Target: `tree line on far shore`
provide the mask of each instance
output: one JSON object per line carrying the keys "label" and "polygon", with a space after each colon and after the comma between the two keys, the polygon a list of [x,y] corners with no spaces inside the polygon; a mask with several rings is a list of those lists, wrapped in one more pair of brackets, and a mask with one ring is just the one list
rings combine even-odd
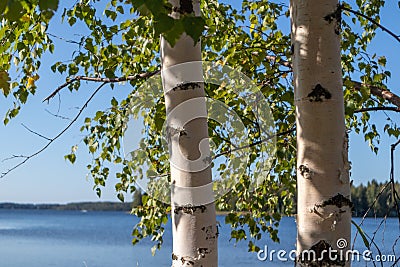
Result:
{"label": "tree line on far shore", "polygon": [[[385,182],[378,182],[374,179],[365,185],[361,184],[351,187],[351,198],[354,205],[353,210],[353,217],[363,217],[368,210],[367,217],[382,217],[386,216],[391,217],[397,217],[397,213],[392,202],[392,185]],[[140,190],[136,190],[133,195],[132,202],[82,202],[63,204],[27,204],[5,203],[0,203],[0,209],[34,209],[69,210],[105,211],[129,211],[133,208],[142,204],[142,198],[143,194]],[[396,182],[395,185],[396,192],[400,193],[400,183]],[[294,213],[296,213],[296,207],[294,207]],[[235,201],[233,198],[231,201]]]}
{"label": "tree line on far shore", "polygon": [[[394,206],[392,194],[393,194],[392,187],[394,186],[390,183],[384,182],[379,183],[375,180],[371,180],[366,185],[362,184],[356,186],[352,186],[351,191],[351,198],[354,205],[353,216],[358,217],[363,217],[368,210],[367,217],[397,217],[397,212]],[[400,195],[400,183],[395,181],[394,187],[396,192]]]}
{"label": "tree line on far shore", "polygon": [[[351,200],[353,203],[353,209],[352,217],[363,217],[366,213],[366,217],[397,217],[398,215],[392,200],[392,184],[387,182],[378,182],[374,179],[366,184],[352,185],[351,188]],[[279,197],[277,200],[279,204],[277,206],[279,210],[277,211],[282,211],[285,207],[283,202]],[[400,183],[395,181],[395,191],[400,195]],[[295,205],[293,208],[293,214],[297,214],[297,209]],[[230,201],[234,202],[237,199],[232,198]],[[296,201],[292,202],[296,204]]]}

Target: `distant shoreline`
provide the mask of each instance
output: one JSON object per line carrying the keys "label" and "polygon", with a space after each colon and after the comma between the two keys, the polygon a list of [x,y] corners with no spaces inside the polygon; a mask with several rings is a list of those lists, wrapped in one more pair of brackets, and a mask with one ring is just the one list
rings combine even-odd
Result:
{"label": "distant shoreline", "polygon": [[[35,210],[58,210],[62,211],[66,210],[75,211],[119,211],[130,212],[132,208],[132,203],[112,202],[78,202],[63,204],[44,204],[18,203],[4,202],[0,204],[0,210]],[[231,212],[225,211],[216,211],[216,214],[226,216]],[[247,212],[241,212],[244,214]]]}
{"label": "distant shoreline", "polygon": [[[108,202],[76,202],[64,204],[40,204],[20,203],[4,202],[0,203],[0,210],[47,210],[70,211],[112,211],[131,212],[132,208],[132,202],[127,202],[127,203],[107,201]],[[220,216],[225,216],[229,214],[229,211],[216,211],[216,214]],[[363,217],[353,214],[352,218]],[[242,214],[246,214],[248,212],[241,212]],[[289,216],[294,218],[294,214]],[[369,217],[376,217],[374,216],[366,216]],[[395,216],[387,216],[390,217],[397,217]]]}
{"label": "distant shoreline", "polygon": [[14,209],[37,210],[67,210],[90,211],[131,211],[132,207],[132,203],[112,202],[79,202],[63,204],[28,204],[12,203],[4,202],[0,204],[0,209]]}

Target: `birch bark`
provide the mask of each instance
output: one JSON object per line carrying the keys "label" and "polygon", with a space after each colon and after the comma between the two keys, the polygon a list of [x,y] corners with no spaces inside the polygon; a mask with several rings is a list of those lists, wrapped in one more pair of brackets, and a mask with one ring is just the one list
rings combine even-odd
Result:
{"label": "birch bark", "polygon": [[348,142],[345,128],[340,47],[340,13],[337,0],[291,0],[291,15],[293,62],[296,112],[297,118],[297,177],[298,203],[297,226],[298,230],[297,241],[297,255],[296,266],[350,266],[350,262],[346,260],[346,254],[350,241],[351,212],[352,204],[350,197],[348,152]]}
{"label": "birch bark", "polygon": [[[208,129],[207,116],[201,59],[201,47],[200,42],[195,43],[193,39],[184,33],[173,47],[163,38],[161,38],[162,72],[162,77],[167,115],[166,132],[169,147],[172,189],[171,200],[172,212],[171,210],[173,242],[172,267],[187,266],[201,266],[214,267],[218,266],[217,238],[218,234],[212,188],[212,178],[210,164],[210,149],[208,137]],[[184,13],[193,13],[200,17],[200,6],[199,1],[183,0],[170,1],[175,9],[170,16],[177,17]]]}

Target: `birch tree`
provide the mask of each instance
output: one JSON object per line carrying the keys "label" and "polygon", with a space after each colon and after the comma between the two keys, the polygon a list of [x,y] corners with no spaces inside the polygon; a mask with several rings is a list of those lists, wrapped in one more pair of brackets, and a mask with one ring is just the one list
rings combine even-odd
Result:
{"label": "birch tree", "polygon": [[[297,225],[297,251],[298,257],[296,266],[349,266],[344,257],[339,257],[338,251],[345,249],[338,241],[350,242],[351,210],[353,205],[350,199],[350,190],[347,134],[345,128],[342,82],[340,38],[340,13],[338,1],[300,1],[292,0],[291,5],[294,85],[295,93],[297,136]],[[305,251],[316,253],[312,257],[306,256]],[[335,250],[334,257],[327,250]]]}
{"label": "birch tree", "polygon": [[[66,152],[65,158],[73,163],[79,160],[78,151],[88,151],[92,160],[86,165],[98,197],[111,176],[118,178],[115,188],[117,198],[123,201],[125,196],[134,193],[138,183],[144,176],[167,177],[179,188],[208,184],[211,178],[208,167],[197,173],[180,168],[180,156],[176,166],[171,168],[169,153],[161,147],[162,125],[169,125],[172,164],[178,151],[191,161],[208,152],[207,135],[215,145],[213,153],[233,162],[235,150],[248,149],[246,170],[228,192],[216,200],[216,207],[227,212],[225,223],[231,227],[231,239],[235,241],[247,240],[249,252],[260,251],[267,237],[277,242],[280,216],[292,214],[297,180],[299,188],[298,251],[337,248],[337,238],[349,238],[350,201],[348,187],[348,172],[345,129],[363,135],[373,152],[378,153],[379,134],[384,133],[393,138],[400,138],[399,124],[389,118],[381,130],[375,124],[369,113],[376,110],[399,111],[400,99],[395,90],[386,87],[392,73],[387,69],[385,56],[372,53],[368,48],[378,29],[389,31],[380,24],[380,10],[386,1],[365,0],[342,3],[339,10],[335,1],[292,1],[290,10],[286,4],[266,0],[242,1],[240,5],[212,0],[197,2],[157,0],[110,1],[82,0],[61,8],[58,0],[1,1],[0,56],[0,90],[6,98],[3,123],[8,124],[24,110],[24,106],[40,90],[47,90],[48,96],[44,102],[57,110],[56,95],[62,98],[68,89],[80,100],[83,82],[92,83],[94,90],[75,114],[68,114],[71,119],[59,133],[45,139],[45,144],[30,153],[25,151],[15,152],[0,176],[5,178],[17,168],[22,167],[57,141],[76,123],[82,122],[81,132],[85,137]],[[262,182],[256,187],[251,183],[257,175],[254,166],[264,165],[263,148],[268,139],[260,135],[260,128],[254,112],[239,95],[214,85],[203,84],[198,71],[194,71],[195,83],[187,83],[186,69],[173,67],[194,59],[214,62],[222,66],[227,65],[244,74],[256,84],[271,107],[275,121],[276,155]],[[203,244],[203,231],[196,231],[191,226],[201,226],[207,221],[215,235],[215,219],[211,202],[196,210],[190,198],[181,203],[176,193],[173,215],[176,239],[185,239],[190,246],[174,243],[174,263],[195,261],[213,265],[216,260],[215,244]],[[223,102],[243,123],[249,143],[244,147],[232,148],[231,141],[215,122],[208,121],[208,134],[203,116],[184,126],[178,110],[181,104],[205,96]],[[153,252],[162,245],[171,206],[154,197],[144,194],[141,205],[131,211],[141,219],[133,230],[133,244],[151,236],[154,243]],[[130,116],[143,118],[144,131],[139,144],[139,156],[133,159],[124,158],[122,146]],[[155,99],[140,90],[142,84],[160,73],[160,63],[163,71],[165,98]],[[109,106],[86,115],[86,108],[105,90],[117,90],[109,100]],[[60,75],[66,79],[54,89],[41,82],[49,75]],[[229,172],[223,160],[213,161],[215,172],[226,176]],[[292,11],[292,35],[281,27]],[[59,32],[51,27],[52,23],[65,23],[71,31]],[[54,54],[51,66],[43,66],[43,56]],[[61,42],[71,48],[62,50],[62,60],[56,57]],[[199,100],[196,111],[205,115],[203,103]],[[298,260],[297,265],[314,265],[319,263]],[[182,231],[190,221],[190,235],[183,235]],[[155,168],[150,175],[146,170],[148,161]],[[176,115],[176,121],[167,118],[167,113]],[[194,142],[187,142],[194,131]],[[68,34],[78,30],[81,35]],[[196,89],[180,90],[191,86]],[[399,42],[397,34],[390,32]],[[205,146],[198,151],[199,143]],[[330,265],[342,265],[335,261]],[[325,258],[321,264],[328,264]],[[298,151],[298,164],[295,156]]]}
{"label": "birch tree", "polygon": [[[208,132],[207,114],[203,78],[201,47],[200,41],[192,38],[184,32],[173,46],[164,38],[161,39],[161,57],[162,67],[161,72],[163,83],[167,116],[166,121],[166,132],[169,146],[171,181],[171,208],[173,243],[172,266],[218,266],[218,231],[216,221],[215,205],[213,197]],[[173,8],[172,17],[177,18],[182,14],[192,14],[200,17],[200,2],[195,0],[186,1],[171,1]]]}

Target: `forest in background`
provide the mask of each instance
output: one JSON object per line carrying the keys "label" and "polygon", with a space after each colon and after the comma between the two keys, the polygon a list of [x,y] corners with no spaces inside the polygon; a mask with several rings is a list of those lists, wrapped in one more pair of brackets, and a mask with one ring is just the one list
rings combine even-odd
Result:
{"label": "forest in background", "polygon": [[[386,182],[378,182],[374,179],[366,184],[367,185],[361,184],[356,186],[352,185],[351,190],[351,197],[354,205],[353,210],[353,217],[363,217],[368,210],[367,217],[396,217],[397,215],[396,210],[390,206],[392,196],[391,195],[390,187],[391,185]],[[6,203],[0,203],[0,209],[36,209],[41,210],[45,209],[56,210],[76,210],[99,211],[130,211],[132,207],[136,207],[142,203],[142,194],[138,189],[134,194],[131,202],[82,202],[63,204],[28,204]],[[400,190],[400,183],[396,182],[395,186],[398,193]],[[294,208],[294,214],[297,212]],[[279,198],[277,202],[281,202]]]}
{"label": "forest in background", "polygon": [[[372,180],[365,185],[361,184],[357,186],[351,186],[351,195],[352,201],[354,205],[353,216],[358,217],[362,217],[368,211],[367,217],[397,217],[397,213],[394,207],[390,205],[392,198],[392,193],[390,189],[392,185],[386,182],[380,183],[379,184],[376,180]],[[400,183],[396,181],[395,186],[396,192],[399,192],[400,188]],[[371,208],[369,211],[369,206]]]}

